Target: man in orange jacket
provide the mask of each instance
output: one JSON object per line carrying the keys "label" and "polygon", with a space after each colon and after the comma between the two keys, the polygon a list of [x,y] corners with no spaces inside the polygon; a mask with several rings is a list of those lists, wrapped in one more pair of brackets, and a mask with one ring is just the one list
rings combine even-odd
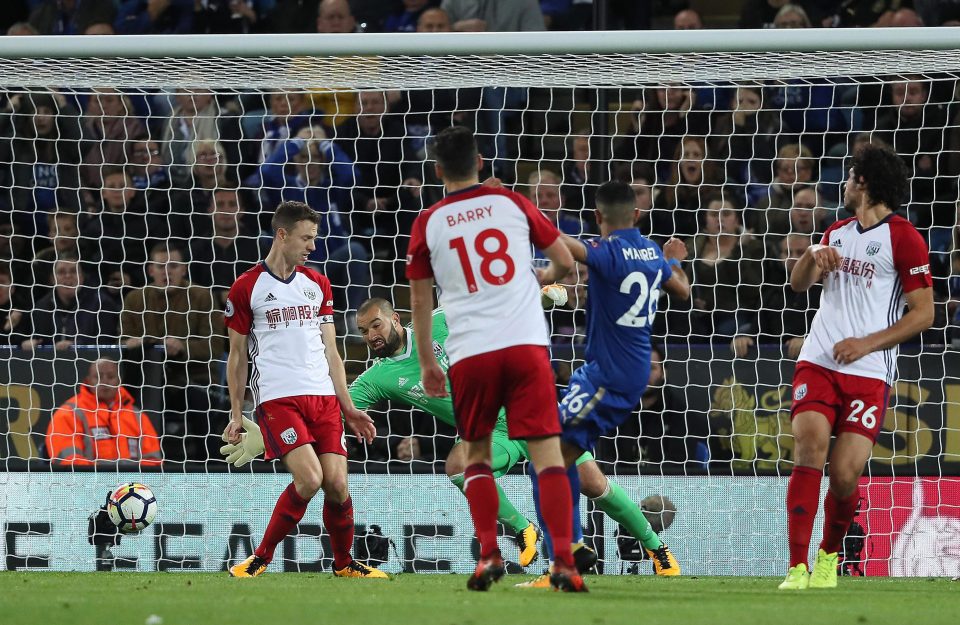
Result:
{"label": "man in orange jacket", "polygon": [[159,465],[162,461],[159,438],[150,420],[135,407],[133,397],[120,384],[117,363],[108,359],[98,359],[92,363],[78,393],[65,402],[53,415],[47,431],[47,452],[53,464],[63,466],[101,466],[106,463],[130,462],[145,466]]}

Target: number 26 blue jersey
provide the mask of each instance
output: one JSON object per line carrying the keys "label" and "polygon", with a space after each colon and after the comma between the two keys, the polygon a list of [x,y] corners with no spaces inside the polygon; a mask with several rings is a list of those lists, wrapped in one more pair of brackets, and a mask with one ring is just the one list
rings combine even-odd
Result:
{"label": "number 26 blue jersey", "polygon": [[587,297],[587,338],[586,361],[599,376],[596,382],[626,395],[641,395],[649,380],[651,342],[650,335],[663,283],[670,279],[672,271],[658,245],[645,237],[635,228],[613,231],[608,238],[585,241],[587,256],[586,263],[589,269]]}

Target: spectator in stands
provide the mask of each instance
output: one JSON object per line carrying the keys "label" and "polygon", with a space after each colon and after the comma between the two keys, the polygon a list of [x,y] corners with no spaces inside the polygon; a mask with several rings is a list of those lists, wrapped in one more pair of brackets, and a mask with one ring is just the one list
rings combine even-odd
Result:
{"label": "spectator in stands", "polygon": [[707,199],[720,192],[723,184],[723,173],[716,160],[708,158],[705,138],[698,136],[687,136],[677,143],[670,164],[669,181],[663,193],[665,210],[654,211],[652,226],[654,235],[665,237],[674,236],[684,237],[696,234],[698,212],[707,207]]}
{"label": "spectator in stands", "polygon": [[[159,143],[148,137],[138,137],[127,142],[126,147],[127,171],[130,175],[135,188],[146,191],[153,190],[165,190],[170,187],[169,170]],[[152,201],[147,203],[153,205]]]}
{"label": "spectator in stands", "polygon": [[708,425],[705,414],[687,410],[683,397],[677,390],[666,383],[663,349],[654,344],[651,349],[651,367],[647,389],[641,399],[638,418],[628,420],[620,425],[613,436],[601,438],[597,456],[604,461],[637,465],[641,463],[669,468],[701,465],[708,459],[707,448]]}
{"label": "spectator in stands", "polygon": [[776,19],[781,10],[787,6],[797,7],[804,11],[804,14],[809,16],[806,21],[808,25],[813,24],[821,25],[826,16],[817,0],[809,0],[790,3],[790,0],[747,0],[742,4],[740,20],[738,24],[739,28],[776,28]]}
{"label": "spectator in stands", "polygon": [[9,219],[0,219],[0,263],[8,267],[14,285],[23,285],[22,289],[11,293],[13,306],[19,309],[29,309],[33,307],[30,288],[35,283],[35,279],[30,261],[32,254],[25,250],[31,238],[14,233],[14,227]]}
{"label": "spectator in stands", "polygon": [[195,5],[192,32],[204,34],[222,33],[229,34],[246,34],[254,31],[256,27],[266,16],[266,11],[273,5],[272,1],[256,0],[227,0],[223,1],[209,0],[202,0]]}
{"label": "spectator in stands", "polygon": [[[651,163],[666,161],[665,157],[675,154],[682,138],[689,135],[706,136],[712,132],[711,112],[697,108],[697,91],[685,86],[671,85],[648,90],[632,103],[633,115],[625,136],[616,137],[613,144],[614,159],[630,163],[636,161]],[[657,172],[659,179],[669,178],[671,172],[663,170]]]}
{"label": "spectator in stands", "polygon": [[195,238],[191,243],[190,275],[193,283],[205,287],[211,287],[216,308],[223,308],[226,304],[227,292],[237,277],[252,267],[266,256],[266,251],[257,231],[247,227],[242,218],[244,209],[237,189],[224,187],[214,191],[208,209],[211,237]]}
{"label": "spectator in stands", "polygon": [[299,132],[303,127],[311,125],[313,106],[309,94],[302,92],[274,92],[269,95],[269,114],[263,119],[262,132],[258,138],[260,142],[260,152],[258,162],[261,162],[276,151],[279,144]]}
{"label": "spectator in stands", "polygon": [[430,7],[432,0],[402,0],[401,6],[388,16],[384,22],[382,31],[387,32],[413,32],[417,29],[417,25],[420,18]]}
{"label": "spectator in stands", "polygon": [[874,25],[874,27],[922,27],[925,25],[923,20],[913,9],[904,7],[893,11],[888,11],[881,16]]}
{"label": "spectator in stands", "polygon": [[[352,91],[332,89],[318,89],[313,93],[312,98],[315,108],[323,113],[325,124],[330,127],[335,127],[356,113],[355,104],[355,96]],[[351,11],[350,4],[345,0],[322,0],[319,5],[316,19],[317,33],[338,34],[358,32],[357,22]]]}
{"label": "spectator in stands", "polygon": [[[413,219],[422,207],[420,193],[423,183],[423,166],[406,137],[406,130],[401,116],[387,113],[387,95],[384,91],[371,90],[357,92],[358,114],[338,127],[336,142],[355,164],[356,185],[352,193],[352,209],[350,213],[350,231],[355,235],[371,236],[374,250],[381,253],[392,269],[396,260],[405,258],[408,238]],[[395,267],[400,271],[395,273],[397,278],[403,275],[402,267]],[[389,282],[394,282],[394,274],[384,278]]]}
{"label": "spectator in stands", "polygon": [[780,29],[790,29],[811,28],[812,24],[805,10],[800,5],[788,3],[780,8],[775,17],[773,23],[773,28]]}
{"label": "spectator in stands", "polygon": [[165,238],[172,233],[163,216],[149,213],[145,203],[144,192],[136,189],[130,176],[121,166],[105,166],[102,171],[103,182],[99,207],[90,209],[79,218],[79,228],[84,259],[99,263],[104,280],[113,271],[120,270],[124,275],[123,283],[141,286],[145,281],[144,265],[151,242]]}
{"label": "spectator in stands", "polygon": [[790,209],[790,232],[796,232],[806,234],[822,234],[830,224],[836,220],[836,211],[825,206],[822,195],[816,185],[797,186],[794,195],[793,204]]}
{"label": "spectator in stands", "polygon": [[421,13],[417,23],[416,32],[448,32],[452,31],[452,26],[449,15],[444,9],[437,7],[433,7],[427,9]]}
{"label": "spectator in stands", "polygon": [[652,236],[653,185],[652,184],[652,175],[639,172],[633,175],[632,179],[629,183],[634,193],[636,207],[640,212],[636,226],[644,236]]}
{"label": "spectator in stands", "polygon": [[730,202],[717,196],[708,200],[706,210],[700,211],[702,218],[702,233],[688,241],[689,258],[694,259],[687,269],[693,288],[693,310],[691,314],[692,330],[699,340],[721,339],[735,335],[744,315],[757,310],[763,275],[762,266],[763,246],[742,228],[740,213]]}
{"label": "spectator in stands", "polygon": [[747,210],[746,225],[757,235],[774,234],[782,234],[788,231],[789,220],[788,209],[793,205],[795,188],[799,185],[805,186],[813,183],[816,175],[815,168],[816,162],[809,148],[800,144],[787,144],[779,149],[774,166],[775,176],[769,185],[764,186],[758,185],[748,189],[748,201],[752,202],[753,210]]}
{"label": "spectator in stands", "polygon": [[225,113],[220,107],[213,93],[206,90],[180,88],[174,97],[175,105],[170,119],[166,121],[163,131],[162,146],[165,151],[164,160],[171,165],[171,178],[175,186],[182,188],[190,188],[191,165],[188,161],[192,147],[198,141],[216,141],[224,148],[223,155],[224,164],[239,162],[238,143],[241,134],[237,117]]}
{"label": "spectator in stands", "polygon": [[543,15],[536,0],[443,0],[441,6],[449,15],[455,31],[466,32],[478,32],[482,31],[493,32],[540,31],[546,30]]}
{"label": "spectator in stands", "polygon": [[28,22],[17,22],[11,25],[10,25],[5,34],[8,36],[35,36],[41,34],[33,25]]}
{"label": "spectator in stands", "polygon": [[164,349],[164,456],[170,459],[207,459],[206,439],[218,439],[226,417],[219,410],[211,412],[210,384],[218,381],[217,363],[225,349],[222,314],[213,304],[210,289],[190,284],[187,280],[187,266],[184,252],[163,242],[151,248],[148,270],[151,280],[150,284],[127,295],[121,316],[122,345],[132,352],[158,347]]}
{"label": "spectator in stands", "polygon": [[82,121],[83,157],[81,173],[81,179],[86,187],[99,188],[101,181],[101,169],[103,165],[122,166],[126,164],[125,144],[128,140],[146,134],[146,128],[136,115],[129,97],[113,88],[101,88],[95,90],[89,99]]}
{"label": "spectator in stands", "polygon": [[43,286],[53,286],[53,265],[58,257],[81,257],[79,242],[78,218],[76,214],[65,212],[48,214],[48,229],[51,241],[51,245],[37,252],[32,262],[34,279],[36,283],[35,291]]}
{"label": "spectator in stands", "polygon": [[276,33],[301,33],[314,32],[319,0],[275,0],[273,9],[267,13],[267,18],[263,24],[263,32]]}
{"label": "spectator in stands", "polygon": [[530,174],[527,183],[531,200],[544,215],[565,234],[572,236],[581,236],[586,230],[584,222],[563,209],[562,205],[561,182],[560,177],[551,170],[541,169]]}
{"label": "spectator in stands", "polygon": [[107,36],[116,34],[112,23],[108,22],[95,22],[88,25],[83,32],[84,35],[100,35]]}
{"label": "spectator in stands", "polygon": [[112,22],[116,11],[112,0],[44,0],[40,2],[34,2],[35,7],[30,16],[29,21],[42,35],[81,35],[89,24],[99,22]]}
{"label": "spectator in stands", "polygon": [[78,166],[80,159],[79,144],[80,134],[76,111],[62,95],[48,92],[34,92],[13,95],[8,98],[6,107],[0,114],[0,162],[10,164],[0,188],[4,189],[8,205],[14,208],[14,221],[19,233],[28,236],[34,234],[44,236],[46,232],[46,214],[60,210],[79,212],[81,206],[79,172]]}
{"label": "spectator in stands", "polygon": [[5,263],[0,263],[0,346],[9,346],[18,348],[29,339],[31,331],[29,324],[29,314],[15,306],[13,301],[17,287],[13,282],[10,267]]}
{"label": "spectator in stands", "polygon": [[704,28],[701,16],[696,10],[688,8],[680,11],[675,14],[673,21],[673,26],[674,30],[699,30]]}
{"label": "spectator in stands", "polygon": [[347,0],[322,0],[319,5],[317,15],[317,32],[330,34],[358,32],[357,23]]}
{"label": "spectator in stands", "polygon": [[38,301],[31,315],[32,337],[21,345],[22,349],[32,349],[39,346],[52,346],[57,350],[65,350],[76,346],[116,344],[120,305],[101,289],[86,284],[78,257],[58,257],[54,265],[54,287],[51,293]]}
{"label": "spectator in stands", "polygon": [[87,466],[129,468],[160,465],[162,461],[159,436],[149,418],[137,409],[131,394],[120,384],[118,364],[110,359],[98,359],[91,364],[78,392],[55,411],[47,428],[46,451],[54,466]]}
{"label": "spectator in stands", "polygon": [[779,244],[779,257],[783,264],[767,272],[767,276],[776,276],[775,280],[769,277],[761,292],[761,307],[758,314],[741,327],[731,343],[731,348],[737,358],[746,356],[748,349],[757,344],[774,344],[782,346],[784,357],[796,360],[819,304],[822,287],[819,283],[807,291],[797,292],[790,287],[789,278],[797,262],[814,240],[809,234],[793,233],[786,236]]}
{"label": "spectator in stands", "polygon": [[[590,148],[588,132],[584,130],[583,134],[577,134],[568,139],[566,152],[568,156],[563,165],[563,184],[561,191],[564,199],[565,209],[578,212],[585,208],[591,209],[593,205],[594,187],[588,184],[590,168]],[[593,220],[588,218],[588,222]]]}
{"label": "spectator in stands", "polygon": [[[350,239],[351,235],[348,213],[352,199],[349,192],[356,186],[356,170],[348,155],[334,142],[327,139],[324,130],[318,126],[304,128],[294,137],[285,141],[260,167],[260,175],[264,185],[263,200],[267,206],[276,206],[283,201],[298,201],[307,203],[322,216],[318,232],[319,241],[309,261],[323,266],[334,285],[349,285],[346,292],[348,310],[355,311],[367,296],[371,281],[369,264],[370,254],[356,241]],[[348,313],[347,322],[349,331],[355,332],[355,313]]]}
{"label": "spectator in stands", "polygon": [[937,194],[937,179],[942,179],[946,173],[956,195],[956,182],[950,170],[952,164],[950,155],[945,149],[948,145],[947,133],[954,132],[949,126],[950,113],[945,105],[930,101],[930,83],[921,75],[906,75],[904,80],[886,84],[890,106],[885,106],[878,115],[876,137],[890,145],[907,165],[911,180],[910,205],[911,219],[919,228],[930,227],[931,217],[928,210],[921,214],[916,213],[916,204],[933,202]]}
{"label": "spectator in stands", "polygon": [[213,191],[222,186],[236,186],[224,146],[218,142],[210,140],[198,140],[193,143],[187,153],[185,165],[190,173],[190,177],[182,190],[177,190],[172,194],[169,221],[171,234],[181,240],[184,246],[195,235],[209,234],[202,227],[208,222],[204,215],[210,203]]}
{"label": "spectator in stands", "polygon": [[184,34],[192,32],[193,26],[194,12],[197,4],[194,0],[122,0],[113,26],[118,34]]}
{"label": "spectator in stands", "polygon": [[768,110],[764,110],[762,88],[755,86],[739,86],[733,93],[725,110],[718,114],[707,145],[712,155],[726,163],[726,178],[734,183],[745,184],[753,179],[768,180],[769,163],[776,156],[775,139],[779,131],[778,121]]}

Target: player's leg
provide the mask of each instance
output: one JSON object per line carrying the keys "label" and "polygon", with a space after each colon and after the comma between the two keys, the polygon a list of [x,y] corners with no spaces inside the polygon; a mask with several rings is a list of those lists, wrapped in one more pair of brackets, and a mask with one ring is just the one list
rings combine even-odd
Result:
{"label": "player's leg", "polygon": [[832,429],[831,421],[824,413],[827,407],[817,407],[795,414],[791,422],[794,439],[794,466],[788,482],[786,498],[790,567],[787,577],[779,588],[786,590],[802,590],[808,587],[810,567],[808,563],[809,546],[814,521],[819,505],[819,496],[824,464],[826,460]]}
{"label": "player's leg", "polygon": [[252,555],[244,561],[230,568],[230,574],[235,577],[250,577],[260,575],[272,560],[277,545],[290,534],[303,517],[310,501],[320,489],[323,477],[321,465],[311,445],[306,443],[286,453],[283,457],[283,462],[294,479],[281,494],[276,503],[262,540]]}
{"label": "player's leg", "polygon": [[496,527],[499,497],[491,466],[491,435],[497,420],[497,415],[502,405],[498,371],[500,371],[499,352],[490,352],[461,360],[451,366],[448,371],[458,432],[464,442],[465,462],[463,492],[467,499],[477,538],[480,544],[480,559],[466,586],[472,590],[486,590],[506,573],[498,547]]}
{"label": "player's leg", "polygon": [[388,578],[385,573],[354,560],[351,554],[355,533],[353,503],[348,489],[346,445],[339,404],[335,396],[315,396],[304,399],[304,410],[313,417],[308,422],[315,441],[313,446],[322,470],[321,488],[324,492],[322,520],[330,539],[334,562],[333,566],[335,575],[339,577],[378,578]]}
{"label": "player's leg", "polygon": [[[513,531],[519,538],[530,528],[536,537],[536,529],[527,517],[517,510],[500,486],[496,484],[499,499],[498,512],[498,520]],[[462,441],[455,444],[448,455],[445,464],[445,469],[449,479],[463,493],[464,475],[466,464],[466,456],[465,447]],[[491,467],[495,479],[505,474],[516,464],[517,460],[497,439],[496,430],[493,436]],[[523,562],[521,557],[521,565],[526,566]],[[513,441],[508,441],[514,445]]]}
{"label": "player's leg", "polygon": [[652,528],[638,505],[633,502],[622,488],[603,474],[592,455],[588,452],[577,459],[577,467],[579,474],[582,493],[593,501],[596,507],[625,528],[643,545],[654,564],[654,573],[663,576],[677,576],[681,573],[679,564],[668,548]]}
{"label": "player's leg", "polygon": [[265,459],[270,460],[281,459],[291,474],[293,479],[278,499],[263,537],[254,554],[228,570],[233,577],[250,577],[262,574],[272,559],[277,545],[289,534],[302,518],[310,500],[319,491],[323,477],[322,469],[312,444],[314,440],[306,421],[298,398],[280,398],[265,402],[257,408],[258,421],[266,448]]}

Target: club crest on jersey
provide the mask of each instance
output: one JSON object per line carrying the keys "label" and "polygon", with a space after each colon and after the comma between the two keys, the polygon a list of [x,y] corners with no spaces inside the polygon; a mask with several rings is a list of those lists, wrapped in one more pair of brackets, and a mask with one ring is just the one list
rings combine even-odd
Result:
{"label": "club crest on jersey", "polygon": [[317,293],[314,289],[310,288],[304,288],[303,291],[304,295],[311,301],[315,300],[317,297]]}
{"label": "club crest on jersey", "polygon": [[807,392],[807,384],[803,383],[797,387],[794,391],[794,401],[800,401],[806,396]]}
{"label": "club crest on jersey", "polygon": [[284,443],[291,445],[297,442],[298,437],[297,433],[294,428],[288,428],[282,432],[280,436]]}
{"label": "club crest on jersey", "polygon": [[231,300],[228,298],[226,301],[224,315],[228,318],[232,317],[234,313],[234,307]]}
{"label": "club crest on jersey", "polygon": [[866,254],[869,256],[874,256],[880,251],[881,247],[881,243],[877,241],[871,241],[866,248]]}

